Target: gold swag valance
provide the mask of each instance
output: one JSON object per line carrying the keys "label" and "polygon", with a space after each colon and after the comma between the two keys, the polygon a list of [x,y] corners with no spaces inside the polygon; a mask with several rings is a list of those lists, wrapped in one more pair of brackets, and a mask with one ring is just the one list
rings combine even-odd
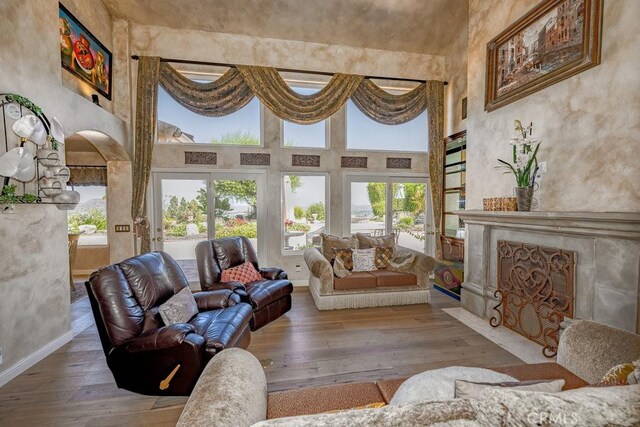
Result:
{"label": "gold swag valance", "polygon": [[[312,95],[301,95],[291,89],[275,68],[258,66],[238,65],[232,67],[216,81],[205,83],[194,82],[182,75],[170,65],[156,57],[140,57],[138,65],[135,140],[135,154],[133,166],[133,193],[132,218],[139,221],[146,219],[146,195],[150,174],[152,152],[156,137],[157,99],[159,85],[166,90],[173,99],[186,108],[198,114],[216,117],[230,114],[245,106],[255,96],[280,119],[299,124],[312,124],[325,120],[342,108],[349,99],[368,117],[381,124],[394,125],[405,123],[417,117],[426,110],[429,122],[428,131],[429,161],[436,233],[440,232],[440,209],[442,201],[443,128],[444,82],[429,80],[401,96],[388,93],[364,76],[336,73],[322,90]],[[147,227],[142,233],[141,251],[150,251],[150,235]],[[440,254],[440,239],[436,238],[436,257]]]}

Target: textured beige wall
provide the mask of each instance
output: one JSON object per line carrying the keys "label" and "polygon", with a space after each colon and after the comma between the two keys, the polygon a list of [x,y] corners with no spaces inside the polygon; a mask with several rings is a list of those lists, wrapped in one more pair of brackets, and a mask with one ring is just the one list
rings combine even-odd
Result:
{"label": "textured beige wall", "polygon": [[494,168],[498,158],[508,158],[510,151],[507,143],[513,132],[512,121],[517,118],[527,123],[534,122],[534,135],[542,139],[539,160],[547,162],[548,170],[536,195],[540,200],[539,210],[562,211],[640,211],[640,171],[636,162],[640,128],[640,34],[637,28],[637,19],[640,14],[640,0],[609,0],[604,2],[604,26],[602,44],[602,61],[600,65],[490,113],[484,112],[485,67],[487,42],[537,4],[539,0],[520,0],[508,2],[497,0],[470,0],[470,9],[468,82],[469,110],[468,126],[467,209],[482,209],[482,197],[504,196],[511,195],[515,179]]}
{"label": "textured beige wall", "polygon": [[451,40],[452,46],[450,52],[445,58],[445,67],[446,71],[445,80],[449,82],[445,89],[445,136],[447,136],[466,129],[466,121],[461,118],[462,106],[462,99],[467,96],[467,69],[468,47],[468,11],[467,9],[461,22],[457,24],[459,29],[455,39]]}
{"label": "textured beige wall", "polygon": [[[67,229],[66,213],[51,205],[18,206],[17,215],[0,215],[0,337],[0,345],[3,349],[3,363],[0,369],[0,374],[22,359],[69,331],[69,303]],[[0,33],[0,92],[13,92],[23,94],[42,107],[46,114],[57,116],[64,125],[66,135],[85,129],[101,130],[118,141],[126,139],[126,126],[123,122],[63,85],[60,66],[58,18],[58,2],[48,1],[6,0],[0,3],[2,26]],[[91,21],[84,22],[91,26]]]}

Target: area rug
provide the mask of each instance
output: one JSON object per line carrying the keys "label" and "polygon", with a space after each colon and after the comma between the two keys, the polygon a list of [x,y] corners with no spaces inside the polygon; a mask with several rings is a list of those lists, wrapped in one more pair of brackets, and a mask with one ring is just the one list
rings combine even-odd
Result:
{"label": "area rug", "polygon": [[462,262],[441,260],[443,261],[437,261],[434,273],[435,279],[434,288],[455,299],[460,300],[461,288],[461,284],[463,280],[464,272],[464,265]]}

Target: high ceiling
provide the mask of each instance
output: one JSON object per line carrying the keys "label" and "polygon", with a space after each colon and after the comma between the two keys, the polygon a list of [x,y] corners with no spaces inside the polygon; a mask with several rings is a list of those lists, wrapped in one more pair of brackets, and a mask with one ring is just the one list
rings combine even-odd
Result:
{"label": "high ceiling", "polygon": [[141,24],[263,37],[388,50],[441,55],[449,53],[451,39],[468,23],[468,0],[181,0],[102,0],[112,15]]}

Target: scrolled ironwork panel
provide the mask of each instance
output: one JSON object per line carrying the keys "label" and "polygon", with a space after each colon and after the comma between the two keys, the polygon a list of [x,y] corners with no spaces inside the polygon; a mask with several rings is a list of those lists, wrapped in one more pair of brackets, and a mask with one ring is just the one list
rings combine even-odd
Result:
{"label": "scrolled ironwork panel", "polygon": [[575,252],[529,244],[499,240],[497,249],[498,259],[498,288],[496,292],[499,302],[494,308],[498,314],[489,321],[493,327],[501,324],[544,346],[543,354],[548,357],[552,357],[557,353],[559,325],[565,317],[573,318],[574,300]]}

